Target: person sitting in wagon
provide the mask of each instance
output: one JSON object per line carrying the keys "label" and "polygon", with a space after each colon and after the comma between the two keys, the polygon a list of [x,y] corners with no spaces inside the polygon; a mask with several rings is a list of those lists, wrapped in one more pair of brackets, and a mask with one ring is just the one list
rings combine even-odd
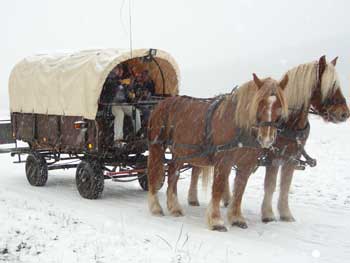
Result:
{"label": "person sitting in wagon", "polygon": [[134,88],[135,90],[137,100],[146,100],[150,99],[150,97],[155,95],[155,86],[154,81],[150,78],[149,71],[147,70],[143,70],[142,72],[136,75]]}
{"label": "person sitting in wagon", "polygon": [[[135,100],[138,101],[146,101],[150,99],[151,97],[155,95],[155,86],[154,82],[151,78],[148,70],[142,70],[144,71],[134,72],[134,76],[135,76],[132,82],[131,87],[132,90],[135,94]],[[150,114],[150,110],[148,105],[143,105],[142,104],[138,105],[139,110],[140,109],[142,117],[141,122],[141,128],[139,132],[138,133],[139,136],[145,135],[145,131]]]}
{"label": "person sitting in wagon", "polygon": [[[126,103],[135,98],[135,94],[130,90],[130,85],[131,81],[130,78],[131,76],[127,64],[123,64],[117,66],[111,73],[107,80],[109,83],[109,88],[112,89],[112,94],[113,98],[112,103]],[[112,105],[112,113],[114,116],[114,141],[119,144],[124,138],[123,130],[124,124],[124,118],[125,114],[133,118],[133,106],[125,105]],[[136,112],[135,121],[132,122],[136,133],[141,128],[141,124],[140,111],[137,109],[135,109]]]}

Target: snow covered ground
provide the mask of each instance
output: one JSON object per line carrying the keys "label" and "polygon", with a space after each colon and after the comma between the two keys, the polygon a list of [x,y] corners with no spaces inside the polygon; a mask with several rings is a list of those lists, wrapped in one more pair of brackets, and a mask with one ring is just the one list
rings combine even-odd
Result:
{"label": "snow covered ground", "polygon": [[[151,216],[148,211],[146,199],[146,192],[142,191],[137,182],[123,184],[110,182],[106,182],[104,193],[100,200],[86,200],[80,197],[75,186],[74,170],[51,172],[46,186],[39,188],[32,187],[27,183],[24,172],[24,165],[11,164],[13,160],[7,155],[0,155],[0,262],[178,262],[223,262],[349,262],[350,254],[350,146],[350,122],[340,125],[326,124],[319,120],[312,120],[311,137],[307,146],[308,152],[318,160],[318,167],[296,172],[290,197],[290,205],[297,221],[293,223],[277,222],[265,224],[260,221],[260,206],[263,194],[263,169],[259,169],[250,179],[243,204],[245,216],[248,220],[249,228],[244,230],[232,226],[227,233],[211,232],[206,227],[204,217],[209,195],[200,194],[201,207],[189,207],[186,201],[189,179],[188,173],[183,175],[183,179],[179,183],[179,195],[186,214],[180,218],[173,218],[168,214],[161,218]],[[165,186],[159,195],[165,209]],[[225,208],[221,209],[225,215]]]}

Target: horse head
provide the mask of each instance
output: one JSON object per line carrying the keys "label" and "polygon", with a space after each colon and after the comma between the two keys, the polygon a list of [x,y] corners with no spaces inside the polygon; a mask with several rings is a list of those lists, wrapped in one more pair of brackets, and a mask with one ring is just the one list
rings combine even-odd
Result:
{"label": "horse head", "polygon": [[337,73],[335,68],[337,60],[337,57],[327,64],[325,56],[323,56],[318,60],[318,78],[315,89],[314,89],[311,100],[311,106],[325,121],[329,122],[338,123],[346,121],[350,116],[350,112],[346,102],[346,100],[341,91],[340,84]]}
{"label": "horse head", "polygon": [[279,82],[273,79],[269,78],[262,80],[258,78],[256,74],[253,74],[254,82],[257,88],[257,91],[254,96],[252,102],[249,113],[250,118],[255,119],[255,124],[257,140],[262,148],[270,148],[275,141],[277,134],[277,128],[281,125],[283,120],[288,116],[288,106],[283,91],[288,82],[288,75],[285,75],[283,79]]}

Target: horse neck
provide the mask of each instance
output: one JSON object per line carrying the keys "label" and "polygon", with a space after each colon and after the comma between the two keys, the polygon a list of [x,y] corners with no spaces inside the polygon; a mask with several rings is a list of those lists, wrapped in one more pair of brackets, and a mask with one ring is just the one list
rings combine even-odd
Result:
{"label": "horse neck", "polygon": [[288,83],[284,91],[284,93],[289,104],[289,106],[295,110],[299,109],[305,105],[310,101],[312,95],[312,91],[316,86],[319,79],[318,74],[318,68],[316,64],[310,64],[301,65],[291,70],[286,73],[288,75],[289,79]]}
{"label": "horse neck", "polygon": [[295,130],[300,130],[304,129],[307,125],[309,121],[308,118],[308,116],[310,108],[310,103],[308,107],[304,107],[299,111],[295,113],[291,113],[288,118],[287,122],[287,126],[292,129]]}
{"label": "horse neck", "polygon": [[221,104],[214,115],[214,118],[217,118],[224,127],[230,128],[235,127],[234,120],[233,122],[234,119],[236,107],[236,102],[234,102],[234,97],[231,95],[229,95]]}
{"label": "horse neck", "polygon": [[[303,74],[303,78],[297,82],[298,81],[291,81],[288,83],[293,83],[293,87],[287,87],[287,90],[293,88],[291,89],[295,88],[294,89],[299,87],[300,83],[306,83],[311,86],[307,87],[311,89],[311,94],[307,101],[304,101],[300,109],[296,108],[292,105],[290,110],[295,111],[295,112],[290,113],[287,122],[287,124],[290,128],[295,129],[301,129],[305,128],[308,122],[308,116],[311,105],[311,100],[313,95],[313,91],[315,88],[319,88],[321,87],[316,87],[320,82],[318,74],[318,64],[316,68],[315,75],[310,79],[305,79],[305,74],[304,76]],[[294,99],[286,97],[288,101],[292,99]],[[291,93],[289,94],[292,96],[295,94]],[[297,78],[296,74],[294,77]]]}

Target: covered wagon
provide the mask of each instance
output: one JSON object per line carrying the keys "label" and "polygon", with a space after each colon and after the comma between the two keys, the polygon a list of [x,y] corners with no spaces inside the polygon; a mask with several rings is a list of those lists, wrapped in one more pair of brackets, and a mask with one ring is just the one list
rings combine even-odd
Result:
{"label": "covered wagon", "polygon": [[[179,70],[175,61],[167,52],[153,49],[121,50],[115,49],[83,51],[69,54],[38,55],[26,58],[17,64],[12,71],[9,80],[9,95],[10,101],[11,123],[2,129],[8,128],[2,139],[6,143],[19,140],[28,143],[29,147],[9,149],[14,154],[28,154],[25,166],[27,179],[32,186],[43,186],[47,182],[48,170],[72,168],[77,168],[76,175],[76,181],[79,192],[85,198],[94,199],[99,197],[103,191],[104,179],[108,178],[119,181],[134,179],[138,180],[143,188],[147,189],[146,169],[147,165],[147,151],[146,122],[142,122],[144,133],[136,133],[131,124],[134,118],[124,118],[124,133],[129,135],[123,145],[114,145],[113,140],[113,133],[114,117],[111,111],[111,107],[119,103],[105,103],[103,99],[106,79],[110,73],[116,66],[123,64],[141,70],[146,69],[154,83],[155,89],[155,95],[145,100],[118,104],[127,104],[133,108],[144,107],[152,108],[158,101],[167,96],[177,95],[179,86]],[[12,132],[8,132],[10,124]]]}

